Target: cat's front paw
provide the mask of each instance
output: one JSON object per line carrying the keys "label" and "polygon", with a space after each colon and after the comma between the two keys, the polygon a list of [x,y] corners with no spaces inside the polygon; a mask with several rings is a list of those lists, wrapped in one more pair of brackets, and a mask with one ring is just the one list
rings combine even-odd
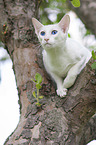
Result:
{"label": "cat's front paw", "polygon": [[61,90],[62,89],[57,89],[56,91],[58,96],[63,97],[65,97],[67,94],[67,90],[68,89],[64,88]]}

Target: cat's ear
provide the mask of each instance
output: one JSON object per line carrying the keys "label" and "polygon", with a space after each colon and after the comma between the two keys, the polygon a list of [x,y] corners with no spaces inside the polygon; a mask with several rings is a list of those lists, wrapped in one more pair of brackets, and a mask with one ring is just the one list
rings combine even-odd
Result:
{"label": "cat's ear", "polygon": [[68,31],[70,22],[70,18],[69,15],[65,15],[58,24],[60,26],[64,33],[66,33]]}
{"label": "cat's ear", "polygon": [[43,23],[42,25],[37,19],[33,18],[32,17],[32,22],[35,29],[35,33],[38,35],[40,28],[43,27]]}

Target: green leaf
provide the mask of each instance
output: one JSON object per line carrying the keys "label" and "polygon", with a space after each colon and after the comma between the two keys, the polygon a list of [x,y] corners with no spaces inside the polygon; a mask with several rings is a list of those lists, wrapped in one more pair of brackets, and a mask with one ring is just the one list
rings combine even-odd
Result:
{"label": "green leaf", "polygon": [[42,76],[38,73],[36,73],[35,78],[38,84],[40,84],[42,81]]}
{"label": "green leaf", "polygon": [[96,60],[96,56],[94,50],[92,50],[92,57],[95,61]]}
{"label": "green leaf", "polygon": [[68,32],[68,37],[71,38],[70,32],[69,34]]}
{"label": "green leaf", "polygon": [[95,62],[91,65],[92,69],[95,69],[96,71],[96,62]]}
{"label": "green leaf", "polygon": [[39,96],[39,99],[43,99],[44,96]]}
{"label": "green leaf", "polygon": [[80,0],[72,0],[71,2],[74,7],[80,7]]}
{"label": "green leaf", "polygon": [[41,104],[37,102],[36,104],[37,106],[41,106]]}
{"label": "green leaf", "polygon": [[91,31],[87,29],[85,35],[83,36],[87,36],[91,34]]}
{"label": "green leaf", "polygon": [[42,86],[40,84],[36,84],[36,89],[40,89]]}
{"label": "green leaf", "polygon": [[32,93],[35,98],[36,98],[36,94],[34,90],[33,93]]}
{"label": "green leaf", "polygon": [[37,82],[33,79],[31,79],[32,81],[36,83]]}

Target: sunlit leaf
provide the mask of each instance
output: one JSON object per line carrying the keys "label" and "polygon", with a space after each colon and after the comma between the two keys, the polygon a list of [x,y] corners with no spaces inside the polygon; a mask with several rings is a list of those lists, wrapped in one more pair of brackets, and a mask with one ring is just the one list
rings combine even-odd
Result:
{"label": "sunlit leaf", "polygon": [[37,106],[41,106],[41,104],[37,102],[36,104]]}
{"label": "sunlit leaf", "polygon": [[69,34],[68,32],[68,37],[71,38],[70,32]]}
{"label": "sunlit leaf", "polygon": [[91,31],[87,29],[85,35],[86,36],[90,35],[91,33]]}
{"label": "sunlit leaf", "polygon": [[35,78],[38,84],[40,84],[42,81],[42,76],[38,73],[36,73]]}
{"label": "sunlit leaf", "polygon": [[43,99],[44,96],[39,96],[39,99]]}
{"label": "sunlit leaf", "polygon": [[33,79],[31,79],[32,81],[36,83],[37,82]]}
{"label": "sunlit leaf", "polygon": [[36,84],[36,89],[40,89],[42,86],[40,84]]}
{"label": "sunlit leaf", "polygon": [[80,7],[80,0],[72,0],[71,2],[74,7]]}
{"label": "sunlit leaf", "polygon": [[32,93],[35,98],[36,98],[36,94],[34,90]]}
{"label": "sunlit leaf", "polygon": [[96,60],[96,56],[94,50],[92,52],[92,57],[95,61]]}

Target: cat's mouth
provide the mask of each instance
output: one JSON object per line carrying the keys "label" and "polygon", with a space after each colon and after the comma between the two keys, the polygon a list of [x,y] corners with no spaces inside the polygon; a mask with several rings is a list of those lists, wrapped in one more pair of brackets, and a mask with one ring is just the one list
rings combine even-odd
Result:
{"label": "cat's mouth", "polygon": [[43,45],[48,46],[52,45],[51,44],[47,42]]}

